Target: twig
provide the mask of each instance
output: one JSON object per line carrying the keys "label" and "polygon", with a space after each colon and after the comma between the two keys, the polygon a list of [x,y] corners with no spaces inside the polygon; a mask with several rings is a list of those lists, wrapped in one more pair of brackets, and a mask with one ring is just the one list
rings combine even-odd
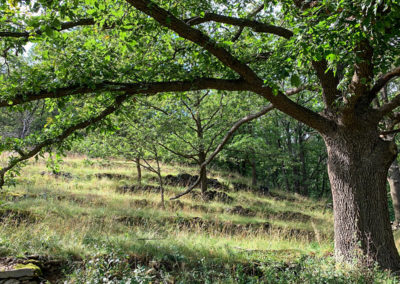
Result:
{"label": "twig", "polygon": [[140,238],[136,240],[143,241],[151,241],[160,240],[164,240],[167,238]]}

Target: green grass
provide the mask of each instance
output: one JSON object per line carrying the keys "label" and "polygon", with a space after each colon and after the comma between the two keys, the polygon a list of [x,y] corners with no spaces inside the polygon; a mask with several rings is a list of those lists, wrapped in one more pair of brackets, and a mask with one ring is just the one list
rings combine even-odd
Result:
{"label": "green grass", "polygon": [[[333,223],[331,210],[324,210],[325,202],[308,199],[303,197],[275,190],[271,196],[260,196],[252,192],[227,192],[235,201],[229,204],[196,200],[189,195],[182,197],[179,202],[167,201],[165,210],[159,205],[160,195],[153,193],[120,194],[116,190],[119,186],[136,184],[134,164],[116,160],[107,161],[97,160],[87,160],[78,156],[70,156],[64,160],[61,170],[72,175],[71,179],[40,174],[47,171],[44,161],[32,162],[24,169],[16,187],[6,188],[2,195],[0,214],[3,223],[0,229],[0,255],[7,256],[39,255],[63,260],[65,264],[64,281],[71,283],[122,283],[128,279],[141,283],[152,281],[190,283],[248,283],[253,282],[286,283],[290,282],[327,283],[375,281],[391,281],[387,274],[376,271],[370,272],[354,267],[337,269],[331,257],[333,250]],[[209,175],[231,186],[233,182],[249,182],[244,178],[235,174],[213,171]],[[196,169],[180,165],[163,165],[163,175],[183,173],[196,174]],[[239,205],[251,209],[254,216],[244,216],[227,213],[227,209]],[[98,179],[93,176],[97,173],[115,173],[127,175],[129,179],[120,180]],[[168,186],[166,192],[167,200],[184,188]],[[150,173],[144,172],[143,183],[156,185]],[[270,224],[269,230],[261,229],[266,222]],[[101,279],[113,279],[114,282],[106,282]]]}

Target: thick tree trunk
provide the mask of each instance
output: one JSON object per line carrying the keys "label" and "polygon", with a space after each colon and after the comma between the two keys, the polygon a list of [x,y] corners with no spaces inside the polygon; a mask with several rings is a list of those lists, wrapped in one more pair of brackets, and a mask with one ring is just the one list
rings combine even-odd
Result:
{"label": "thick tree trunk", "polygon": [[397,160],[394,160],[392,164],[389,169],[388,181],[390,186],[390,191],[393,203],[393,207],[395,215],[394,226],[398,226],[400,222],[400,169]]}
{"label": "thick tree trunk", "polygon": [[383,269],[400,270],[400,258],[395,245],[390,223],[387,200],[386,181],[388,170],[396,155],[397,151],[394,143],[385,141],[379,138],[379,133],[369,129],[374,129],[369,124],[344,128],[339,125],[337,130],[324,138],[328,152],[328,170],[332,193],[334,210],[335,256],[340,261],[349,261],[360,260],[365,264],[370,265],[376,261]]}

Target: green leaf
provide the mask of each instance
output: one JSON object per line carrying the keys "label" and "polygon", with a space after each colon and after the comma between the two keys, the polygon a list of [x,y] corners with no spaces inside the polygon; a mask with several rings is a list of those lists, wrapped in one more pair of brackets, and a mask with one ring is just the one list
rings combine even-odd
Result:
{"label": "green leaf", "polygon": [[337,56],[335,54],[331,53],[327,55],[326,58],[328,61],[332,61],[336,60]]}
{"label": "green leaf", "polygon": [[301,81],[300,77],[296,74],[295,74],[291,76],[290,81],[292,86],[299,87],[301,85]]}

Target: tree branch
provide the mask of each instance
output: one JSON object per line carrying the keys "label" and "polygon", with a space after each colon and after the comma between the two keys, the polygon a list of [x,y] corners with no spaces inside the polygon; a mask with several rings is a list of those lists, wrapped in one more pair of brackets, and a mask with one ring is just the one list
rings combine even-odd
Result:
{"label": "tree branch", "polygon": [[199,184],[201,179],[199,175],[199,177],[197,179],[186,191],[179,194],[171,198],[170,199],[170,200],[174,200],[178,199],[183,196],[189,193]]}
{"label": "tree branch", "polygon": [[388,135],[395,134],[400,132],[400,129],[393,129],[395,130],[384,131],[380,132],[380,135]]}
{"label": "tree branch", "polygon": [[[256,7],[248,16],[248,18],[252,18],[253,17],[263,10],[265,5],[263,4],[259,5],[261,6]],[[242,33],[244,29],[244,27],[240,27],[236,34],[235,35],[232,39],[233,42],[237,41]]]}
{"label": "tree branch", "polygon": [[155,94],[163,92],[180,92],[201,90],[210,89],[220,90],[241,91],[251,90],[251,85],[242,80],[229,80],[209,78],[201,78],[188,81],[157,82],[141,83],[116,83],[107,81],[90,86],[73,85],[66,87],[62,87],[52,90],[44,90],[34,93],[19,94],[12,98],[0,100],[0,108],[18,105],[47,98],[59,98],[79,94],[84,94],[109,91],[111,92],[118,91],[122,91],[131,94]]}
{"label": "tree branch", "polygon": [[121,106],[123,102],[127,100],[130,96],[126,94],[117,97],[112,105],[109,106],[105,109],[98,115],[73,125],[67,128],[59,135],[55,137],[47,139],[42,142],[38,144],[32,149],[29,152],[25,153],[22,151],[18,151],[20,156],[20,157],[15,159],[11,159],[8,165],[0,170],[0,188],[4,187],[5,179],[5,174],[12,169],[19,163],[37,155],[42,149],[53,144],[61,142],[78,130],[83,129],[100,121],[117,110]]}
{"label": "tree branch", "polygon": [[241,27],[242,28],[247,27],[252,28],[255,32],[264,33],[274,34],[282,37],[288,39],[293,36],[293,32],[285,28],[277,26],[267,24],[253,20],[231,17],[217,14],[213,13],[205,13],[204,17],[196,17],[189,19],[185,20],[186,23],[192,26],[212,21],[213,22],[218,22]]}
{"label": "tree branch", "polygon": [[[260,117],[271,111],[276,107],[270,104],[258,112],[257,113],[248,115],[239,120],[235,123],[233,125],[224,137],[220,143],[214,151],[205,162],[201,165],[201,169],[205,168],[222,150],[236,131],[238,130],[240,126],[251,121]],[[191,192],[200,182],[200,176],[186,191],[175,196],[170,199],[172,200],[177,199]],[[287,91],[286,94],[289,96],[294,95],[307,88],[303,86],[299,88]]]}
{"label": "tree branch", "polygon": [[179,36],[199,45],[208,51],[221,61],[224,65],[237,73],[247,81],[248,83],[262,86],[263,82],[254,71],[240,61],[225,49],[219,46],[210,38],[199,30],[193,28],[181,20],[175,17],[174,15],[158,6],[154,2],[147,0],[125,0],[130,4],[136,8],[154,19],[162,25],[176,32]]}
{"label": "tree branch", "polygon": [[350,84],[350,89],[354,94],[349,100],[349,108],[357,108],[359,112],[359,110],[364,110],[368,108],[375,96],[371,97],[369,91],[369,87],[372,83],[374,75],[373,72],[373,61],[374,51],[371,45],[368,40],[362,40],[356,48],[356,54],[357,58],[356,62],[354,66],[355,71]]}
{"label": "tree branch", "polygon": [[174,150],[159,142],[157,142],[159,145],[168,151],[178,156],[188,159],[192,159],[197,162],[199,161],[194,157],[197,155],[191,154],[187,154],[176,151],[174,151]]}
{"label": "tree branch", "polygon": [[337,88],[339,84],[339,80],[337,76],[335,76],[332,70],[328,70],[328,64],[326,60],[322,60],[320,61],[313,61],[312,64],[313,67],[321,84],[323,91],[323,99],[325,106],[329,109],[337,98],[341,97],[341,93]]}
{"label": "tree branch", "polygon": [[163,9],[150,0],[125,0],[139,10],[153,18],[162,25],[175,32],[180,36],[202,47],[221,61],[224,65],[237,73],[253,87],[252,91],[269,100],[276,108],[322,133],[326,133],[333,130],[335,126],[333,122],[310,110],[290,100],[281,92],[264,85],[264,81],[248,66],[240,61],[225,49],[218,45],[210,38],[199,30],[193,28],[167,11]]}
{"label": "tree branch", "polygon": [[[60,31],[70,29],[79,26],[85,26],[94,25],[95,23],[94,19],[90,18],[84,18],[86,19],[81,19],[73,22],[69,22],[61,23],[61,26],[58,28],[51,28],[56,31]],[[43,34],[43,31],[38,29],[32,32],[28,32],[26,31],[22,32],[6,31],[0,31],[0,38],[5,37],[20,38],[24,38],[28,39],[30,36]]]}
{"label": "tree branch", "polygon": [[384,104],[377,110],[379,114],[378,118],[380,119],[391,112],[392,111],[399,106],[400,106],[400,93],[399,93],[389,102],[385,104]]}
{"label": "tree branch", "polygon": [[214,143],[219,136],[224,132],[226,128],[224,128],[222,129],[216,133],[215,134],[210,141],[209,145],[205,151],[207,155],[208,155],[212,148],[213,148],[214,144]]}
{"label": "tree branch", "polygon": [[180,135],[175,131],[172,131],[173,134],[179,139],[188,145],[189,145],[190,148],[195,151],[198,151],[198,148],[193,145],[194,144],[190,142]]}
{"label": "tree branch", "polygon": [[[207,160],[201,165],[201,169],[205,168],[218,154],[224,147],[228,142],[233,135],[240,126],[255,119],[260,117],[265,114],[274,109],[273,105],[269,105],[258,112],[257,113],[246,116],[236,122],[227,133],[221,142]],[[171,200],[175,200],[189,193],[198,185],[200,181],[200,176],[186,191],[175,196],[169,199]]]}
{"label": "tree branch", "polygon": [[400,66],[383,75],[377,80],[375,84],[371,89],[370,93],[369,94],[370,98],[374,98],[382,88],[386,86],[388,82],[392,79],[400,76]]}

